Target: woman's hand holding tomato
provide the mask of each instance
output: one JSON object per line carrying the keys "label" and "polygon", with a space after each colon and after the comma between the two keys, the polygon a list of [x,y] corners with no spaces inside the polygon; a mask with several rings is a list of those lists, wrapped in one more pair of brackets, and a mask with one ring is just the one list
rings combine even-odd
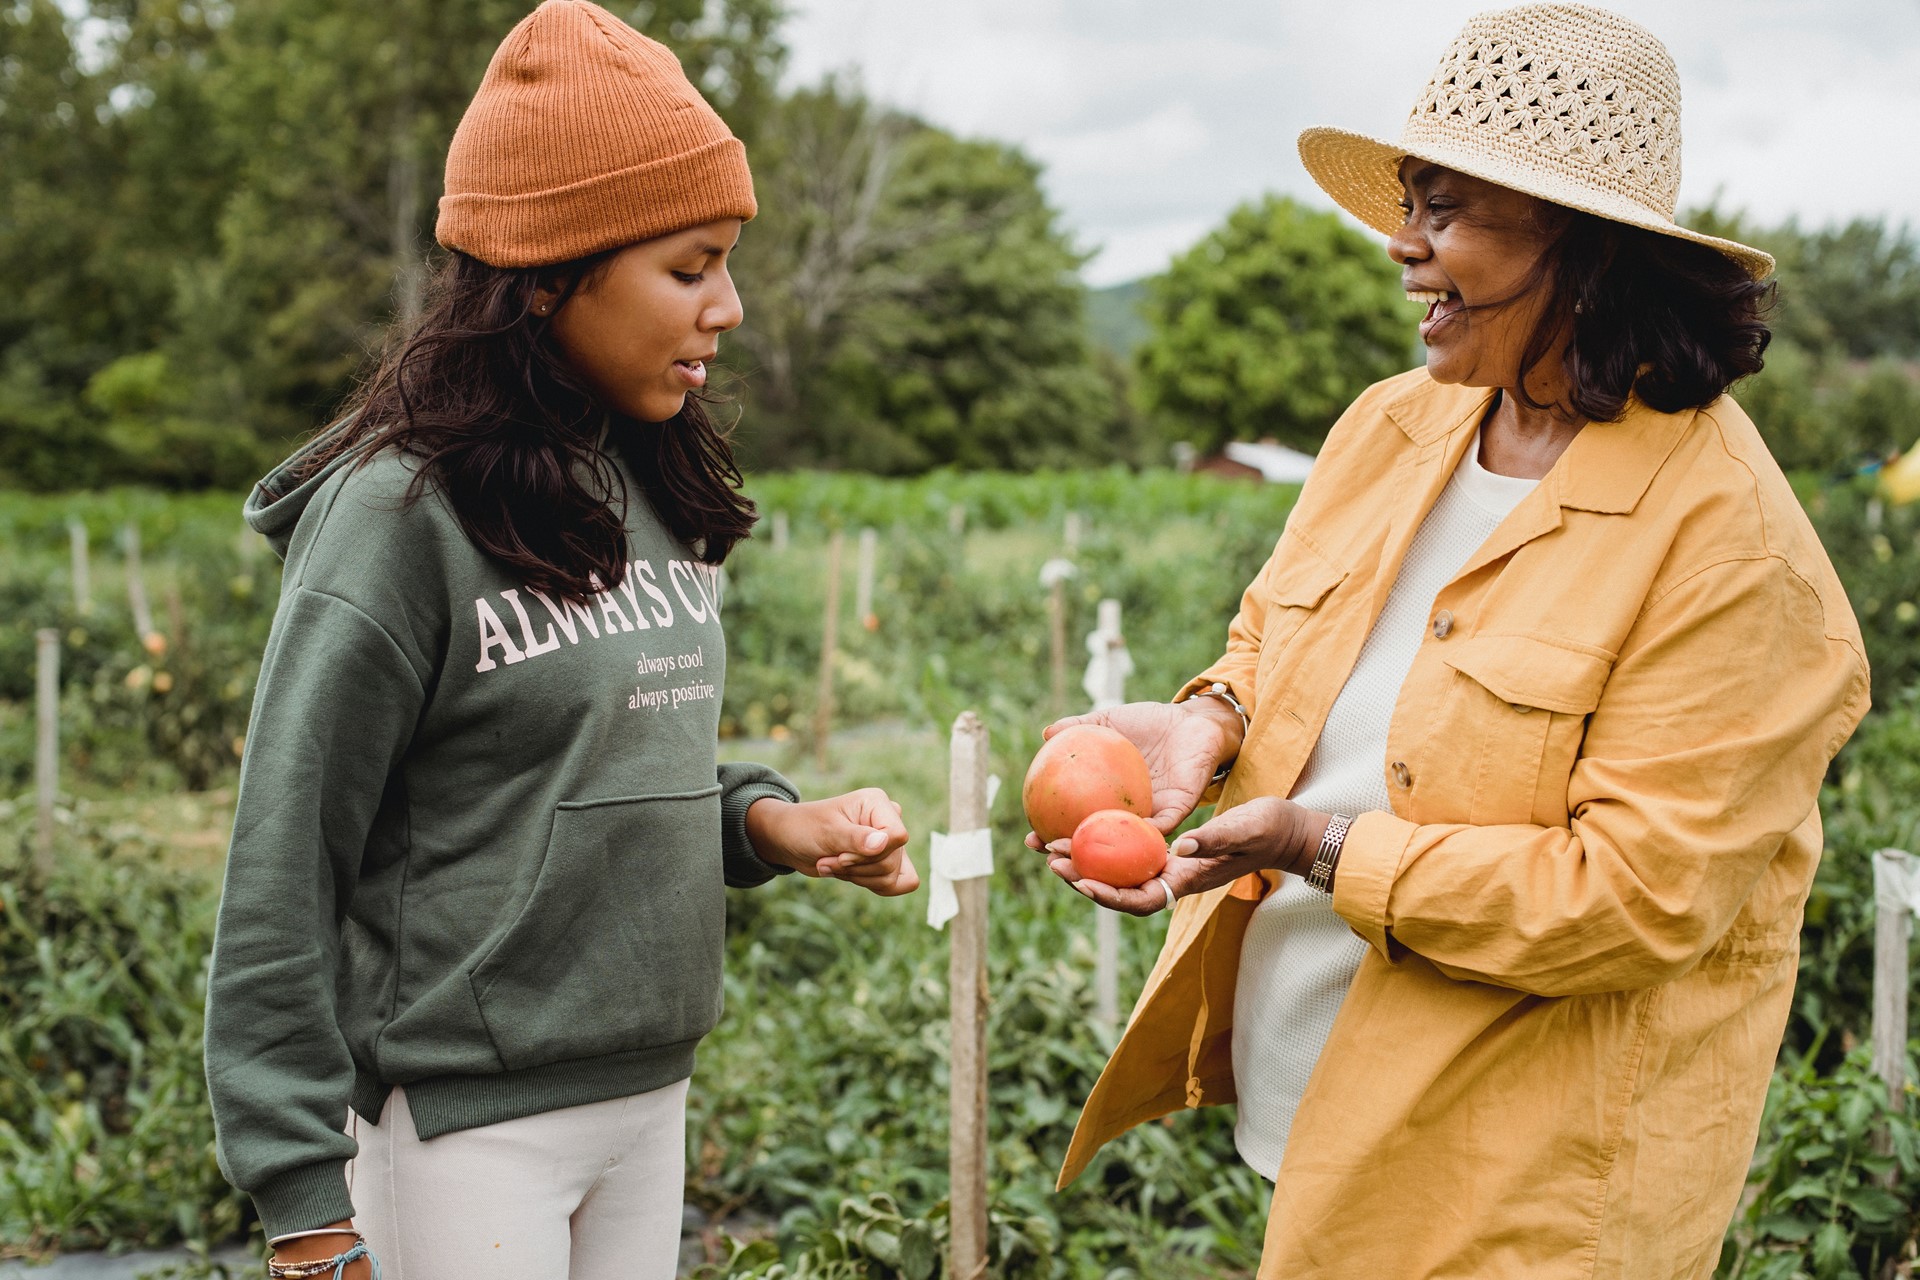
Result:
{"label": "woman's hand holding tomato", "polygon": [[[1173,842],[1164,871],[1142,884],[1121,888],[1084,876],[1071,857],[1071,838],[1046,844],[1029,832],[1028,846],[1047,852],[1050,869],[1100,906],[1144,917],[1167,908],[1167,886],[1177,898],[1204,892],[1269,868],[1304,873],[1323,832],[1328,818],[1278,797],[1259,797],[1220,814]],[[1220,763],[1239,753],[1241,729],[1238,714],[1217,698],[1193,698],[1181,703],[1134,703],[1057,721],[1044,731],[1047,739],[1072,725],[1100,724],[1124,734],[1146,759],[1152,782],[1152,826],[1169,834],[1195,809]]]}
{"label": "woman's hand holding tomato", "polygon": [[920,878],[904,847],[909,839],[899,806],[880,788],[866,788],[817,801],[792,803],[769,796],[750,805],[746,817],[748,838],[764,861],[790,867],[809,877],[842,879],[884,897],[910,894],[919,887]]}
{"label": "woman's hand holding tomato", "polygon": [[1224,886],[1246,875],[1272,869],[1302,874],[1308,869],[1329,818],[1279,797],[1258,797],[1219,814],[1173,841],[1162,877],[1131,888],[1117,888],[1078,874],[1071,857],[1071,840],[1060,840],[1046,847],[1050,869],[1100,906],[1140,917],[1167,909],[1167,896],[1159,881],[1163,878],[1177,899]]}
{"label": "woman's hand holding tomato", "polygon": [[[1071,726],[1091,724],[1112,728],[1129,739],[1146,760],[1152,784],[1152,811],[1148,818],[1164,835],[1172,832],[1198,805],[1220,763],[1236,755],[1240,744],[1239,717],[1219,699],[1193,698],[1181,703],[1149,702],[1132,703],[1058,720],[1043,730],[1047,740]],[[1030,838],[1029,847],[1041,848],[1037,838]]]}

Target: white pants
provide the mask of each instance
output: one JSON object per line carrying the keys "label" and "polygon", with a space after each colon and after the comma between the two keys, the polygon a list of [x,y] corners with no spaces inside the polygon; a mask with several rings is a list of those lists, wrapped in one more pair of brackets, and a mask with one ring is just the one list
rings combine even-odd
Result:
{"label": "white pants", "polygon": [[385,1280],[672,1280],[676,1274],[682,1217],[687,1080],[649,1093],[563,1109],[423,1140],[417,1138],[403,1088],[393,1089],[377,1126],[349,1113],[348,1132],[359,1142],[359,1154],[347,1167],[356,1225],[382,1266]]}

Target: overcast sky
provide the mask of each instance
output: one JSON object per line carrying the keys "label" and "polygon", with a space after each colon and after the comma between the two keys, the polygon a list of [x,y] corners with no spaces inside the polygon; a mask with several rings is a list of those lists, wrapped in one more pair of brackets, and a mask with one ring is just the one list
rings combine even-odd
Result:
{"label": "overcast sky", "polygon": [[[1469,14],[1498,4],[1462,0],[791,0],[792,82],[811,83],[830,71],[854,72],[871,94],[963,134],[1014,141],[1044,165],[1046,189],[1082,248],[1100,251],[1084,273],[1097,286],[1156,272],[1244,200],[1274,190],[1331,207],[1302,169],[1293,140],[1309,124],[1336,125],[1393,137],[1444,49]],[[1868,214],[1920,222],[1920,0],[1615,0],[1612,7],[1651,29],[1672,51],[1684,86],[1682,205],[1720,201],[1769,222],[1797,214],[1808,225]]]}

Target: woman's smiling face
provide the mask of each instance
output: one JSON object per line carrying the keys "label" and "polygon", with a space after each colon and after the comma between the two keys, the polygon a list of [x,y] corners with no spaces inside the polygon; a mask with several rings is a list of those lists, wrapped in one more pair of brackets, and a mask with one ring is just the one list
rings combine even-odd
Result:
{"label": "woman's smiling face", "polygon": [[535,308],[552,308],[552,335],[566,362],[613,411],[646,422],[665,422],[680,412],[688,392],[706,385],[707,363],[717,354],[719,335],[741,323],[742,307],[728,271],[728,258],[740,235],[741,219],[729,217],[628,246],[607,262],[561,304],[554,289],[536,293]]}
{"label": "woman's smiling face", "polygon": [[[1428,305],[1420,329],[1430,374],[1439,383],[1517,388],[1526,344],[1551,297],[1552,279],[1535,268],[1563,223],[1559,209],[1534,197],[1409,156],[1400,166],[1405,221],[1389,240],[1388,254],[1403,267],[1403,284],[1411,299]],[[1557,361],[1542,360],[1540,370],[1558,369]]]}

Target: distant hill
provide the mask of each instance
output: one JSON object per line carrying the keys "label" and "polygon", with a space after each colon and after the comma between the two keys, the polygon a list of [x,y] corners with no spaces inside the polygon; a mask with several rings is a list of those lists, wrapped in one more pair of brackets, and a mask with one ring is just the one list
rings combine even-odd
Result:
{"label": "distant hill", "polygon": [[1123,360],[1130,360],[1133,352],[1148,337],[1149,325],[1138,309],[1145,296],[1145,279],[1140,279],[1088,291],[1086,306],[1086,323],[1089,336],[1096,345],[1111,352]]}

